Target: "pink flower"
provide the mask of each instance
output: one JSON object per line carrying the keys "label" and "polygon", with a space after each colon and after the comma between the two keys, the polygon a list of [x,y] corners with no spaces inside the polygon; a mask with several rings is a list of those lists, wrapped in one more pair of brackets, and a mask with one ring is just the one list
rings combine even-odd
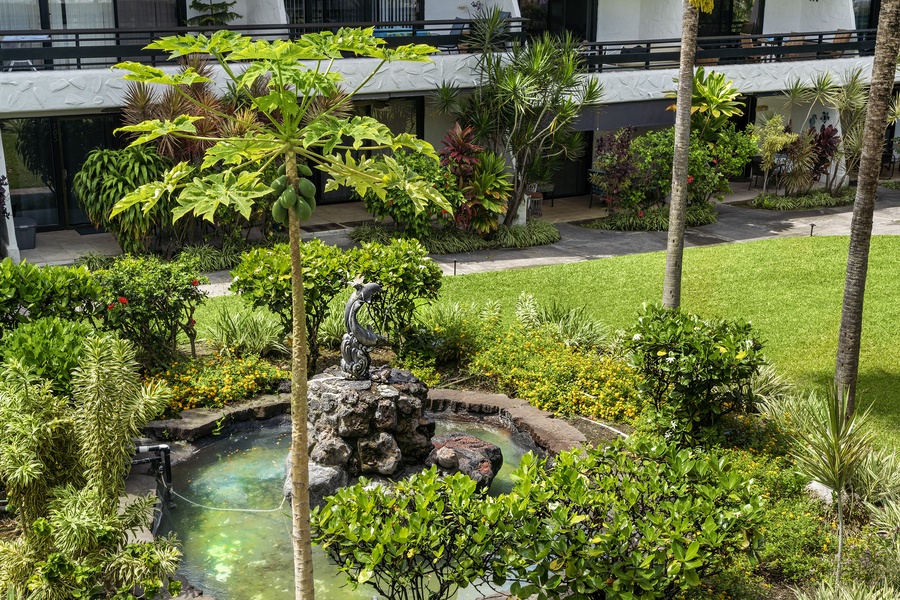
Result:
{"label": "pink flower", "polygon": [[688,184],[692,183],[694,180],[695,179],[691,176],[688,176]]}
{"label": "pink flower", "polygon": [[123,304],[123,305],[128,303],[128,299],[125,297],[119,297],[118,299],[119,303]]}
{"label": "pink flower", "polygon": [[638,213],[638,217],[642,218],[644,215],[643,211],[639,211]]}

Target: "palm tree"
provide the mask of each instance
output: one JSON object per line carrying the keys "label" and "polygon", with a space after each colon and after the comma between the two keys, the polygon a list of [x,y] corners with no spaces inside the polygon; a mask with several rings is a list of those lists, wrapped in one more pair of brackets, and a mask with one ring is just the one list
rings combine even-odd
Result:
{"label": "palm tree", "polygon": [[693,72],[695,60],[700,10],[711,12],[713,8],[713,0],[683,0],[683,13],[680,61],[676,101],[675,135],[669,225],[667,244],[665,277],[662,303],[664,307],[675,308],[680,305],[682,262],[684,239],[690,136],[690,126],[693,84]]}
{"label": "palm tree", "polygon": [[882,5],[877,34],[859,168],[858,185],[851,224],[850,241],[836,363],[835,385],[839,393],[848,397],[848,413],[852,414],[855,407],[855,394],[858,375],[863,306],[873,219],[874,204],[879,177],[884,135],[900,49],[900,36],[895,35],[900,28],[900,0],[886,0]]}

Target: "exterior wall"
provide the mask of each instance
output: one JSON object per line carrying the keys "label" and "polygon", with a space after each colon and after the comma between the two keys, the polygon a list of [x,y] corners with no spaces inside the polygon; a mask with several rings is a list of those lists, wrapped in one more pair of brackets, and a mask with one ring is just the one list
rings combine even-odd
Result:
{"label": "exterior wall", "polygon": [[681,38],[682,3],[669,0],[600,0],[598,6],[597,41],[607,41]]}
{"label": "exterior wall", "polygon": [[767,2],[765,6],[763,33],[807,32],[816,31],[831,31],[839,29],[856,29],[856,24],[853,9],[852,0],[819,0],[812,2],[805,0],[779,0],[772,2]]}
{"label": "exterior wall", "polygon": [[[7,199],[7,206],[10,216],[4,219],[0,218],[0,248],[3,256],[11,258],[16,263],[20,263],[20,253],[17,243],[13,219],[11,212],[10,190],[8,186],[3,186],[4,197]],[[4,148],[2,143],[0,143],[0,174],[7,173]]]}
{"label": "exterior wall", "polygon": [[[62,70],[49,72],[19,71],[4,73],[0,81],[0,113],[5,118],[31,117],[44,115],[91,114],[120,108],[126,85],[121,72],[104,69]],[[364,87],[361,94],[419,95],[433,91],[442,81],[452,81],[461,87],[471,87],[474,83],[470,65],[477,57],[466,54],[435,55],[433,63],[390,63]],[[354,88],[366,78],[374,64],[374,59],[347,59],[339,61],[339,67],[345,78],[345,87]]]}
{"label": "exterior wall", "polygon": [[[424,7],[424,20],[440,20],[460,18],[469,19],[473,17],[476,11],[469,0],[444,1],[440,0],[425,0]],[[482,4],[487,11],[495,7],[502,11],[509,12],[512,18],[517,18],[521,16],[517,0],[482,0]]]}

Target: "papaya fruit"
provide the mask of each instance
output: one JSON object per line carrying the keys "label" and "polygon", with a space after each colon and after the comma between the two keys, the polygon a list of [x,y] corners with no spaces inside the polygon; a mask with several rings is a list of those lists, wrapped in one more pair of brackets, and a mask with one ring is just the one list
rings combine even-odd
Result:
{"label": "papaya fruit", "polygon": [[282,176],[286,175],[286,163],[282,163],[278,168],[277,173],[278,176]]}
{"label": "papaya fruit", "polygon": [[276,196],[280,196],[284,191],[287,187],[288,183],[287,177],[284,175],[277,177],[272,183],[271,186]]}
{"label": "papaya fruit", "polygon": [[312,177],[312,171],[309,166],[304,163],[298,163],[297,167],[298,169],[298,173],[304,177]]}
{"label": "papaya fruit", "polygon": [[306,221],[311,217],[312,211],[310,207],[304,199],[300,196],[294,206],[295,213],[300,221]]}
{"label": "papaya fruit", "polygon": [[293,207],[297,202],[298,196],[293,189],[289,187],[279,196],[277,203],[284,207],[285,209],[289,209]]}
{"label": "papaya fruit", "polygon": [[288,213],[286,208],[281,205],[280,201],[276,201],[273,205],[272,210],[273,219],[280,224],[285,225],[288,223]]}
{"label": "papaya fruit", "polygon": [[306,199],[315,197],[316,191],[315,185],[309,180],[305,178],[300,178],[297,185],[297,190],[300,196]]}

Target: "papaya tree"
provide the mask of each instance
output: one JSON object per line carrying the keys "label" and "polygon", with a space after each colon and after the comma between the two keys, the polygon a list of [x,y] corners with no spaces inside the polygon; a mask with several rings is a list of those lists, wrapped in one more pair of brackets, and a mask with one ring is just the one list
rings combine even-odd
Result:
{"label": "papaya tree", "polygon": [[[365,151],[404,149],[438,159],[433,147],[409,134],[396,135],[374,118],[352,115],[351,100],[389,61],[428,61],[435,48],[419,44],[387,49],[370,28],[308,34],[296,40],[264,41],[221,30],[211,35],[166,36],[147,47],[168,52],[170,59],[198,53],[210,56],[236,94],[241,94],[254,112],[242,111],[233,115],[218,113],[214,117],[234,122],[228,137],[206,137],[198,126],[209,108],[168,120],[151,120],[121,128],[138,135],[132,145],[141,145],[168,134],[207,145],[202,164],[178,163],[159,181],[148,183],[123,198],[113,210],[113,215],[139,203],[148,211],[166,194],[175,196],[174,221],[190,214],[211,221],[219,207],[231,207],[248,217],[257,199],[278,191],[273,216],[289,228],[290,244],[293,320],[291,420],[292,498],[296,598],[306,600],[314,598],[309,520],[308,480],[306,334],[300,225],[315,209],[315,189],[307,178],[315,167],[330,176],[325,190],[350,185],[361,197],[370,191],[383,199],[389,189],[402,189],[421,211],[431,202],[452,213],[451,207],[436,190],[389,156],[365,159]],[[185,91],[189,85],[211,81],[191,68],[172,74],[147,65],[127,61],[117,66],[126,71],[125,80],[168,86],[191,102],[197,102]],[[344,89],[336,64],[347,54],[374,59],[372,71],[352,89]],[[264,179],[267,168],[279,164],[283,174],[274,181]]]}

